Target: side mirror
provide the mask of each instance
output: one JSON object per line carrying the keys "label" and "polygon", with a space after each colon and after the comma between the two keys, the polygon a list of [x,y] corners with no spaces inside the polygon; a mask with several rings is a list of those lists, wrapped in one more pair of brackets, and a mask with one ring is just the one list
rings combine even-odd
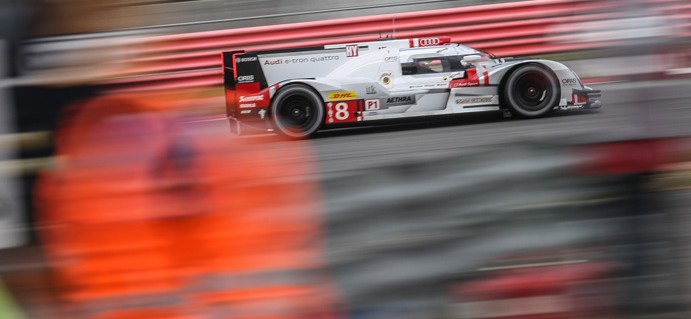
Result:
{"label": "side mirror", "polygon": [[482,59],[482,56],[478,54],[474,54],[470,55],[467,55],[462,58],[462,61],[468,63],[472,63],[481,59]]}

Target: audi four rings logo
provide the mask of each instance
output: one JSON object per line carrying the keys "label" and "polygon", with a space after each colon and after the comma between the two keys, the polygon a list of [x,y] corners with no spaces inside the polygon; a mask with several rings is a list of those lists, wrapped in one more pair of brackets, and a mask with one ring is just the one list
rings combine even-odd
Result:
{"label": "audi four rings logo", "polygon": [[419,40],[421,46],[430,46],[437,45],[441,42],[439,38],[425,38]]}
{"label": "audi four rings logo", "polygon": [[437,38],[422,38],[418,39],[411,39],[410,42],[410,46],[413,47],[418,47],[435,46],[444,43],[443,39]]}

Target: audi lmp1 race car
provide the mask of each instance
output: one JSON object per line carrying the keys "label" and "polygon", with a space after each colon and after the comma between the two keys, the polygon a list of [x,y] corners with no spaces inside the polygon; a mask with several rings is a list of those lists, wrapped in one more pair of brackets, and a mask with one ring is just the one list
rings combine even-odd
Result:
{"label": "audi lmp1 race car", "polygon": [[563,64],[547,60],[527,58],[499,58],[486,52],[450,42],[449,36],[330,45],[324,47],[277,51],[246,52],[242,51],[222,52],[227,115],[233,132],[239,134],[248,126],[261,127],[294,138],[307,137],[319,130],[361,122],[452,114],[507,110],[515,117],[530,118],[543,116],[555,110],[600,108],[600,91],[583,85],[578,76]]}

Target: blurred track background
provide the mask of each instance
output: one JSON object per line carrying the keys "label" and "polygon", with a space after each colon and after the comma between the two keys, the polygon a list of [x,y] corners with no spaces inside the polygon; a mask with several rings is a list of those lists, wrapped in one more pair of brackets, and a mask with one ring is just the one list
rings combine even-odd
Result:
{"label": "blurred track background", "polygon": [[[392,32],[395,19],[398,37],[441,35],[504,55],[532,55],[561,61],[578,71],[584,81],[603,91],[603,110],[568,113],[532,120],[503,119],[494,114],[428,122],[325,131],[308,143],[315,156],[265,159],[264,165],[284,168],[284,178],[317,181],[322,187],[328,262],[354,318],[512,318],[492,310],[529,301],[533,306],[512,314],[524,318],[688,318],[691,298],[691,242],[687,234],[691,156],[691,80],[688,76],[691,65],[691,6],[685,0],[606,1],[566,0],[498,1],[231,1],[209,0],[171,1],[15,1],[1,0],[4,46],[3,112],[16,120],[2,132],[7,160],[2,161],[8,187],[7,216],[0,228],[7,237],[0,245],[0,274],[22,310],[29,318],[55,318],[58,306],[38,239],[26,240],[36,228],[30,190],[36,173],[56,166],[51,143],[58,111],[75,100],[97,94],[123,94],[131,98],[157,100],[161,109],[183,113],[186,127],[200,134],[228,134],[221,83],[219,51],[240,48],[280,48],[375,39]],[[471,287],[473,282],[492,286],[491,278],[511,277],[503,271],[514,267],[548,273],[552,266],[598,265],[606,269],[579,279],[555,276],[564,285],[526,292],[536,282],[498,285],[497,293]],[[289,165],[317,160],[318,169],[314,174],[294,176]],[[278,142],[256,146],[288,151],[299,142]],[[24,201],[15,194],[17,180],[24,181]],[[574,308],[548,298],[565,298],[580,305]],[[589,168],[607,155],[605,168]],[[261,140],[265,137],[241,137],[246,141]],[[617,143],[633,143],[621,151]]]}

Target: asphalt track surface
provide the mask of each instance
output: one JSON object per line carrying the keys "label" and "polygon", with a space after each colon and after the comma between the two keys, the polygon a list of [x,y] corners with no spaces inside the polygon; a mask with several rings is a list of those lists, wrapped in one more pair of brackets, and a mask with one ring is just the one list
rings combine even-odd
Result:
{"label": "asphalt track surface", "polygon": [[[504,118],[498,113],[471,114],[452,118],[436,118],[422,122],[370,126],[329,130],[320,132],[311,140],[306,142],[312,145],[319,167],[320,178],[332,176],[346,175],[353,171],[383,167],[394,164],[423,161],[457,154],[501,147],[506,144],[531,142],[548,143],[587,143],[646,138],[691,136],[691,79],[667,80],[591,84],[593,88],[603,90],[603,107],[598,110],[559,112],[547,117],[535,119]],[[224,118],[194,123],[193,127],[200,129],[213,129],[226,135],[228,124]],[[291,143],[303,143],[291,141],[272,144],[274,148],[291,147]],[[272,159],[279,164],[282,159]],[[262,138],[250,136],[246,139]]]}
{"label": "asphalt track surface", "polygon": [[691,136],[691,79],[659,81],[627,82],[590,85],[603,91],[603,107],[597,110],[556,113],[548,117],[528,120],[502,117],[497,114],[489,114],[415,123],[323,131],[312,140],[317,153],[322,176],[344,173],[348,171],[372,168],[408,161],[418,161],[458,153],[475,151],[513,143],[531,142],[584,143],[646,138],[681,136]]}

